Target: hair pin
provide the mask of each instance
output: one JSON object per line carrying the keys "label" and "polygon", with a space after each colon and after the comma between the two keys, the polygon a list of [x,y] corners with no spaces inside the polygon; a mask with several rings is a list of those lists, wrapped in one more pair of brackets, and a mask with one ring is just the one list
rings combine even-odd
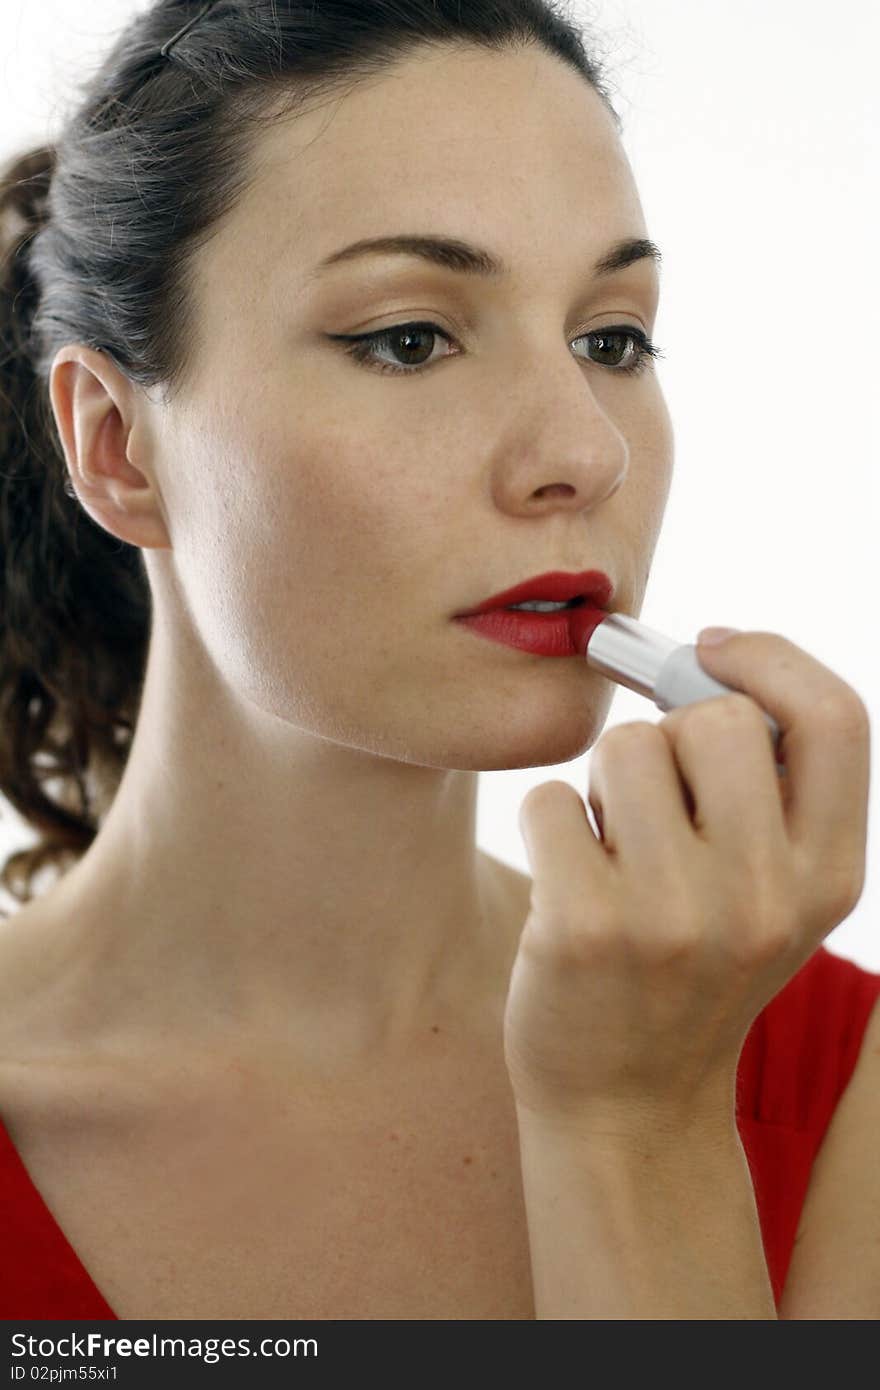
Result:
{"label": "hair pin", "polygon": [[172,47],[212,9],[218,0],[210,0],[207,4],[161,47],[160,54],[163,57],[167,57]]}

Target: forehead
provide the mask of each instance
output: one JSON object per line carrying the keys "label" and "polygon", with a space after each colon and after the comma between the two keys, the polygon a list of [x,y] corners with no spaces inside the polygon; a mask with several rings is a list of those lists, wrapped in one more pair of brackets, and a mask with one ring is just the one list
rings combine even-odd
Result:
{"label": "forehead", "polygon": [[514,262],[516,247],[557,246],[567,224],[576,245],[604,245],[615,236],[643,233],[644,219],[631,169],[611,116],[589,84],[564,62],[542,49],[490,52],[471,47],[417,54],[342,95],[260,132],[253,150],[255,176],[248,192],[232,213],[221,237],[233,261],[246,237],[249,261],[305,272],[342,242],[408,227],[473,234],[475,240],[497,245],[502,234]]}

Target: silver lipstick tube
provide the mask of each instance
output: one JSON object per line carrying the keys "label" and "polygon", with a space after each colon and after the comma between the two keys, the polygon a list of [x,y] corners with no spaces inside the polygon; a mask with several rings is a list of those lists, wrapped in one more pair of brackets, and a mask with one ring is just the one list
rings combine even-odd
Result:
{"label": "silver lipstick tube", "polygon": [[[652,701],[662,711],[733,692],[734,688],[719,681],[704,671],[697,658],[697,650],[695,644],[681,644],[626,615],[613,612],[593,630],[586,649],[586,659],[591,668]],[[777,723],[766,711],[762,711],[771,733],[778,770],[783,774],[785,769],[778,756],[779,729]]]}

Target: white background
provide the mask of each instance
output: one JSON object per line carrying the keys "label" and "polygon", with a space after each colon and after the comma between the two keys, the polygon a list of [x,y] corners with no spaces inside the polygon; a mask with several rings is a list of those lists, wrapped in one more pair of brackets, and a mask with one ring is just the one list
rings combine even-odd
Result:
{"label": "white background", "polygon": [[[664,252],[661,305],[654,338],[666,355],[658,365],[676,434],[676,472],[641,620],[685,642],[707,624],[782,632],[854,686],[870,709],[875,746],[880,697],[877,624],[878,436],[875,424],[878,366],[877,83],[880,22],[870,0],[736,0],[595,0],[572,9],[596,27],[644,207],[648,232]],[[0,158],[53,137],[75,84],[139,6],[128,0],[91,0],[87,7],[59,0],[4,0],[0,14]],[[481,847],[528,872],[529,865],[517,823],[519,804],[530,786],[550,778],[565,778],[587,799],[590,753],[565,765],[481,774],[477,834]],[[858,907],[825,941],[835,953],[880,972],[876,745],[873,753],[867,882]],[[648,701],[618,688],[606,729],[622,721],[663,718]],[[0,853],[34,839],[4,804]]]}

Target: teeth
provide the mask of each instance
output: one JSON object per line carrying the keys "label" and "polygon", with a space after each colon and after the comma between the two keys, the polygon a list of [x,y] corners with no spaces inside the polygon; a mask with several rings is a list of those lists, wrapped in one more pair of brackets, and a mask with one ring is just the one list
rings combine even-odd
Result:
{"label": "teeth", "polygon": [[565,602],[535,601],[529,601],[514,605],[509,606],[511,610],[516,610],[540,612],[550,612],[557,611],[575,606],[577,599]]}

